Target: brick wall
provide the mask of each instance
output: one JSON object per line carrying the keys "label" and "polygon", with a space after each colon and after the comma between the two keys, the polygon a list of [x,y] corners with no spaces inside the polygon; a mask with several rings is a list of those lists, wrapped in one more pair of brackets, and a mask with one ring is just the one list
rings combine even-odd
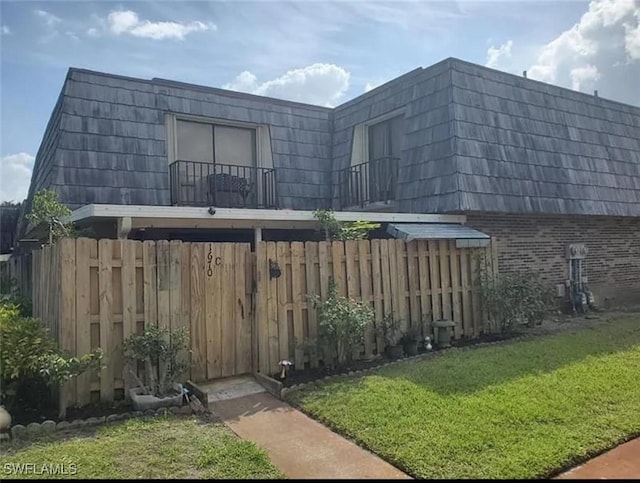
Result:
{"label": "brick wall", "polygon": [[554,285],[562,282],[568,278],[568,262],[565,256],[566,246],[571,243],[585,243],[589,250],[586,266],[589,287],[596,296],[597,305],[604,307],[640,303],[640,218],[581,216],[545,216],[490,214],[467,214],[467,224],[497,238],[499,254],[499,271],[531,269],[540,271],[543,279]]}

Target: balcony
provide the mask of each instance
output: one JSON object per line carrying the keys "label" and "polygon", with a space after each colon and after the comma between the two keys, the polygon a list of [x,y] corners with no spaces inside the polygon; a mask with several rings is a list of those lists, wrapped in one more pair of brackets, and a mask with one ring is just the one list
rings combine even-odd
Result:
{"label": "balcony", "polygon": [[399,158],[393,157],[383,157],[343,169],[338,172],[339,196],[340,208],[344,210],[357,208],[361,209],[378,205],[388,204],[396,200],[399,162]]}
{"label": "balcony", "polygon": [[185,206],[213,206],[227,208],[277,208],[276,191],[275,169],[186,161],[176,161],[170,165],[170,179],[171,199],[172,205]]}

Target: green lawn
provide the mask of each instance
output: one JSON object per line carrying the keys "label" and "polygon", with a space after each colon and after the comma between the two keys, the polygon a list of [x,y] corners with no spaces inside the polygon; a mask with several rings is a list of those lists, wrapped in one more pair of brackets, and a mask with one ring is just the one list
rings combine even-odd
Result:
{"label": "green lawn", "polygon": [[[251,443],[239,439],[222,424],[214,423],[200,424],[196,417],[187,419],[167,418],[135,419],[111,426],[104,426],[89,434],[71,436],[66,439],[43,439],[32,442],[14,442],[9,447],[3,446],[0,461],[3,477],[7,477],[7,469],[19,464],[32,463],[42,472],[42,465],[62,465],[70,472],[75,464],[77,478],[146,478],[197,478],[238,479],[283,478],[282,474],[273,466],[264,452]],[[57,475],[57,479],[68,477]],[[33,472],[27,478],[34,478]]]}
{"label": "green lawn", "polygon": [[345,380],[292,393],[290,399],[308,413],[378,454],[415,477],[428,478],[523,478],[544,477],[640,433],[640,318],[636,315],[601,321],[596,328],[543,337],[530,341],[462,350],[457,349],[429,360],[397,364],[358,379]]}

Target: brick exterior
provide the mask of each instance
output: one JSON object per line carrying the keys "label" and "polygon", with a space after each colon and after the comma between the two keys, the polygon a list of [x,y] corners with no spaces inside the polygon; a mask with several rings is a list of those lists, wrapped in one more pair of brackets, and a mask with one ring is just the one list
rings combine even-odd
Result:
{"label": "brick exterior", "polygon": [[585,243],[589,250],[586,266],[589,287],[595,295],[597,305],[604,307],[640,303],[640,218],[584,216],[546,216],[487,214],[467,214],[467,225],[496,237],[499,251],[499,271],[509,271],[531,269],[540,271],[544,280],[554,285],[562,282],[568,278],[568,262],[565,256],[566,246],[571,243]]}

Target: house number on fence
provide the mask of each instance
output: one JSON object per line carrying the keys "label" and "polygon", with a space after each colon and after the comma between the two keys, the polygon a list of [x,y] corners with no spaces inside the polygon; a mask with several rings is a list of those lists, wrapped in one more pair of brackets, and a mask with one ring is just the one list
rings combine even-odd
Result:
{"label": "house number on fence", "polygon": [[208,262],[207,275],[210,278],[213,274],[212,263],[213,263],[217,266],[219,266],[223,263],[221,257],[213,257],[212,249],[211,244],[210,246],[207,257]]}

